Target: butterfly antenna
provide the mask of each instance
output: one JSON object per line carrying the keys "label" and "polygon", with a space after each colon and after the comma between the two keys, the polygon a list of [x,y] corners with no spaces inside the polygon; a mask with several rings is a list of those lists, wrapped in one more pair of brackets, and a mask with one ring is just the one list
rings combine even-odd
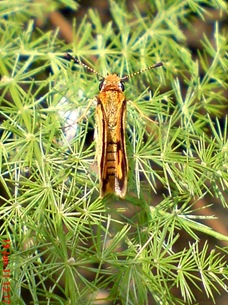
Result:
{"label": "butterfly antenna", "polygon": [[122,78],[121,80],[124,81],[139,74],[144,73],[144,72],[152,69],[155,68],[162,66],[163,66],[163,62],[159,62],[155,64],[143,69],[136,72],[134,72],[130,74],[123,77]]}
{"label": "butterfly antenna", "polygon": [[73,56],[68,53],[67,54],[66,52],[65,57],[67,60],[72,60],[75,62],[73,63],[79,64],[91,72],[102,77],[102,79],[104,78],[100,73],[86,64],[77,59]]}

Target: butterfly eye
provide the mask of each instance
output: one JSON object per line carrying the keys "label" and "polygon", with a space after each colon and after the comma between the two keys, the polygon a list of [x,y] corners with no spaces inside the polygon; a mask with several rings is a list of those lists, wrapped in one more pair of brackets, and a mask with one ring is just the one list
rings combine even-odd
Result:
{"label": "butterfly eye", "polygon": [[99,85],[99,90],[101,90],[103,86],[104,82],[104,80],[102,80]]}
{"label": "butterfly eye", "polygon": [[119,85],[118,85],[122,92],[123,90],[124,92],[124,86],[123,82],[120,82]]}

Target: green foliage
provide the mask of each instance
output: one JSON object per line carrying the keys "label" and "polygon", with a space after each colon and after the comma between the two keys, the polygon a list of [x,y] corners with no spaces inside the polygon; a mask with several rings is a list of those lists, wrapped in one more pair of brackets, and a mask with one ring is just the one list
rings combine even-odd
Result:
{"label": "green foliage", "polygon": [[[228,241],[228,237],[199,222],[211,218],[201,215],[194,204],[204,199],[208,206],[216,202],[225,214],[227,207],[228,171],[228,130],[227,103],[224,92],[227,88],[227,39],[218,22],[214,22],[213,43],[205,34],[200,42],[201,47],[194,60],[186,44],[185,29],[193,31],[192,20],[197,19],[203,21],[210,11],[206,7],[219,10],[221,14],[226,14],[226,6],[224,1],[141,1],[141,10],[135,6],[133,11],[129,12],[124,1],[110,1],[111,22],[103,24],[98,11],[90,9],[87,15],[79,22],[74,22],[74,42],[69,46],[58,38],[58,31],[43,32],[34,26],[33,15],[45,20],[45,14],[67,5],[75,10],[79,5],[72,1],[1,1],[0,6],[0,66],[1,80],[0,115],[1,121],[0,166],[1,197],[0,218],[1,245],[5,239],[10,239],[10,252],[9,261],[11,293],[11,304],[28,304],[24,296],[29,294],[32,304],[97,304],[99,298],[104,299],[106,304],[198,304],[194,291],[199,291],[214,303],[218,293],[227,290],[227,248],[212,244],[215,240],[221,244]],[[94,125],[94,107],[85,113],[88,101],[98,94],[98,80],[81,66],[75,67],[64,59],[64,53],[70,50],[76,56],[93,67],[103,75],[116,72],[122,76],[144,68],[162,60],[165,66],[130,79],[125,85],[126,95],[129,100],[127,112],[127,148],[130,168],[128,194],[124,201],[110,195],[100,200],[97,175],[94,169],[94,143],[89,138]],[[64,132],[69,128],[65,122],[67,112],[75,114],[76,118],[85,115],[85,119],[74,125],[75,137],[69,141]],[[174,290],[180,291],[176,297]]]}

